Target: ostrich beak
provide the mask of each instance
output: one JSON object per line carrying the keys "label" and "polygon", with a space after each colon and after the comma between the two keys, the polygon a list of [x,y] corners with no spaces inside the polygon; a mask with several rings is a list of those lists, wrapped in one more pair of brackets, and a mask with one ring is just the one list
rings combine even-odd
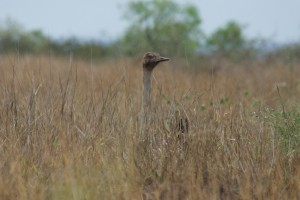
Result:
{"label": "ostrich beak", "polygon": [[160,59],[159,57],[158,62],[169,61],[171,59],[164,57],[160,56]]}

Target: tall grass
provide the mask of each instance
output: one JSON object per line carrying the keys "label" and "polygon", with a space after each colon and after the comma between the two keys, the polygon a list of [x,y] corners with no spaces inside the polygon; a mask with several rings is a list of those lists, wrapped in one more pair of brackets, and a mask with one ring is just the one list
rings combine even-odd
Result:
{"label": "tall grass", "polygon": [[[299,69],[287,67],[279,63],[256,63],[248,67],[232,66],[214,73],[198,70],[196,64],[191,69],[175,68],[176,63],[172,62],[158,66],[155,70],[153,85],[153,109],[151,113],[151,125],[141,130],[141,107],[142,85],[141,69],[139,61],[124,59],[90,63],[70,58],[37,57],[6,55],[0,58],[0,199],[177,199],[300,199],[300,168],[299,152],[295,151],[292,156],[282,149],[283,135],[299,132],[283,128],[287,119],[275,114],[282,112],[282,104],[286,110],[292,110],[299,105]],[[189,132],[185,136],[185,142],[179,140],[175,131],[169,128],[177,111],[189,120]],[[295,114],[297,121],[293,121],[299,126],[299,115]],[[148,137],[140,137],[143,133]]]}

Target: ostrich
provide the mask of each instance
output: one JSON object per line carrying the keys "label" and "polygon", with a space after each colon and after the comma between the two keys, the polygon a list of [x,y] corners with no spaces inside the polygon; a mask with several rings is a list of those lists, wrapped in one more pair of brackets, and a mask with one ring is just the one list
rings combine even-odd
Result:
{"label": "ostrich", "polygon": [[[144,54],[143,61],[143,113],[143,117],[146,122],[148,122],[149,121],[147,116],[150,112],[151,108],[151,81],[153,69],[161,62],[168,61],[171,59],[164,57],[160,56],[158,53],[152,52],[148,52]],[[182,119],[179,114],[179,111],[176,111],[175,118],[175,125],[174,123],[175,130],[182,132],[180,133],[188,132],[188,118]]]}
{"label": "ostrich", "polygon": [[143,87],[144,85],[143,92],[143,105],[144,111],[148,111],[149,108],[150,110],[151,104],[151,84],[152,72],[155,67],[161,62],[167,61],[170,59],[168,58],[160,56],[158,53],[150,52],[146,52],[143,58]]}
{"label": "ostrich", "polygon": [[[148,52],[144,54],[142,63],[143,67],[143,89],[142,110],[143,108],[142,114],[143,114],[142,118],[143,122],[141,127],[143,130],[144,122],[147,129],[150,127],[149,124],[151,117],[151,83],[152,73],[154,69],[160,62],[168,61],[171,59],[161,56],[157,53],[153,52]],[[180,113],[176,110],[175,117],[175,122],[173,130],[180,133],[175,138],[179,139],[180,145],[185,143],[184,137],[185,137],[183,133],[188,130],[188,123],[187,119],[183,120],[180,117]],[[156,185],[156,181],[152,177],[148,177],[145,181],[143,192],[143,199],[152,199],[152,195],[154,192]],[[152,146],[155,141],[151,139],[150,140],[145,139],[139,147],[138,152],[143,151],[145,152],[152,151]],[[150,154],[147,153],[142,155],[146,156]],[[151,135],[146,135],[150,138],[153,136]],[[148,146],[147,142],[150,142]],[[149,146],[150,144],[150,148],[148,148]],[[145,130],[141,131],[144,132]]]}

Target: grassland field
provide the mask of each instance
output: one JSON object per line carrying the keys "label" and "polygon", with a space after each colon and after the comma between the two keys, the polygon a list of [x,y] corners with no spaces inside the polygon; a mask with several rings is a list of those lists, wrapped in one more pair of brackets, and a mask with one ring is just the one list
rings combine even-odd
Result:
{"label": "grassland field", "polygon": [[[229,62],[220,62],[218,69],[212,72],[213,63],[190,62],[174,58],[169,62],[164,63],[155,68],[153,78],[153,110],[149,114],[152,120],[150,125],[146,130],[141,128],[142,73],[141,58],[131,59],[124,58],[101,61],[84,61],[79,59],[66,57],[36,56],[11,54],[0,55],[0,200],[16,199],[25,200],[44,199],[46,200],[134,199],[300,199],[300,90],[300,63],[269,62],[257,61],[249,63],[233,64]],[[178,140],[177,133],[169,126],[174,120],[176,113],[189,119],[189,131],[184,136],[184,144]]]}

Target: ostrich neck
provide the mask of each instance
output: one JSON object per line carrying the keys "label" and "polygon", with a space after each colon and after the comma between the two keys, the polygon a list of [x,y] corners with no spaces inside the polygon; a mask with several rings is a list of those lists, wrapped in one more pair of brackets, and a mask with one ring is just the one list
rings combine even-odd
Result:
{"label": "ostrich neck", "polygon": [[148,68],[143,67],[143,88],[144,86],[143,91],[143,104],[144,108],[149,108],[151,104],[151,80],[152,70],[146,69]]}

